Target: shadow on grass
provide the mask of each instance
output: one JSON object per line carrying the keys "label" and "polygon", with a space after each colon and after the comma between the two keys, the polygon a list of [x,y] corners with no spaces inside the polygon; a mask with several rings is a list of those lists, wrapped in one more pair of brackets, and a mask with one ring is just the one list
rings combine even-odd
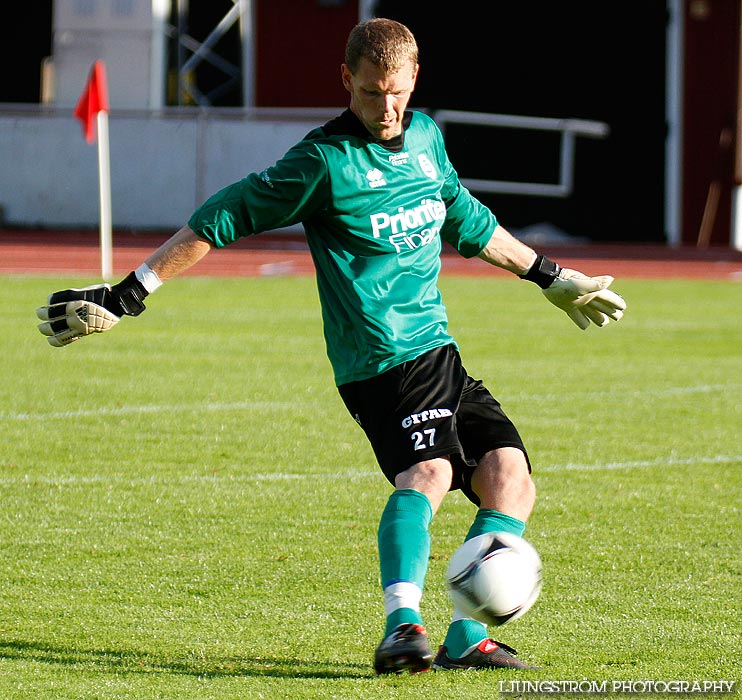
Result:
{"label": "shadow on grass", "polygon": [[3,640],[0,644],[0,659],[14,659],[54,665],[62,665],[83,671],[148,674],[161,674],[165,673],[185,675],[202,678],[237,677],[258,677],[323,679],[341,679],[374,677],[370,665],[352,664],[296,658],[260,657],[229,657],[212,659],[201,657],[196,652],[182,657],[167,657],[127,650],[58,648],[50,645],[17,640],[13,641]]}

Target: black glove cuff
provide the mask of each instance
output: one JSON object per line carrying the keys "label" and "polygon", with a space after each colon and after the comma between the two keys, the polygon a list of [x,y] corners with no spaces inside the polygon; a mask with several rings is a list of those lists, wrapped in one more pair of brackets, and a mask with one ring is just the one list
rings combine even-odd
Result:
{"label": "black glove cuff", "polygon": [[143,299],[148,296],[148,292],[137,278],[133,271],[126,278],[111,288],[111,292],[112,300],[119,305],[122,314],[133,316],[137,316],[146,308],[143,303]]}
{"label": "black glove cuff", "polygon": [[549,259],[543,255],[539,254],[530,269],[522,275],[518,275],[523,279],[533,282],[543,289],[548,288],[553,282],[559,274],[561,267],[555,262]]}

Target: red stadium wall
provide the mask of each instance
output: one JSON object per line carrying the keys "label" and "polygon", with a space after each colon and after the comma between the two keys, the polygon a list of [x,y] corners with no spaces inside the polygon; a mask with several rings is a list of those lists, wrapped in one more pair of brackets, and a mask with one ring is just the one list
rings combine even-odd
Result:
{"label": "red stadium wall", "polygon": [[358,3],[350,0],[339,0],[335,2],[311,0],[256,0],[256,55],[255,106],[278,107],[339,107],[347,105],[347,95],[340,81],[340,66],[348,33],[358,20]]}
{"label": "red stadium wall", "polygon": [[683,165],[683,212],[682,243],[686,245],[728,245],[730,240],[732,190],[734,183],[734,158],[738,95],[740,24],[740,0],[685,0],[685,29]]}

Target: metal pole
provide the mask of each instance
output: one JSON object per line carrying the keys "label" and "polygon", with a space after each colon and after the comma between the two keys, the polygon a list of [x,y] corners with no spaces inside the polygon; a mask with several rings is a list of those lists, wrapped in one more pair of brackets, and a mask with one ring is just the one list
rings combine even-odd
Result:
{"label": "metal pole", "polygon": [[99,174],[99,197],[100,219],[99,229],[101,257],[101,275],[104,281],[110,281],[113,273],[112,240],[111,186],[110,169],[110,152],[108,122],[108,113],[105,109],[97,112],[98,148]]}
{"label": "metal pole", "polygon": [[181,38],[187,34],[189,7],[188,0],[177,0],[177,67],[177,102],[179,106],[185,104],[185,96],[183,68],[186,62],[186,48]]}
{"label": "metal pole", "polygon": [[666,243],[672,247],[676,247],[682,244],[682,149],[683,121],[682,104],[683,100],[684,22],[684,3],[680,0],[667,0],[668,21],[666,35],[666,121],[668,129],[665,145],[665,195],[664,210]]}
{"label": "metal pole", "polygon": [[734,141],[734,183],[732,193],[732,213],[730,243],[736,250],[742,250],[742,62],[742,11],[741,2],[737,0],[738,22],[737,26],[739,50],[737,64],[738,75],[737,88],[737,108]]}

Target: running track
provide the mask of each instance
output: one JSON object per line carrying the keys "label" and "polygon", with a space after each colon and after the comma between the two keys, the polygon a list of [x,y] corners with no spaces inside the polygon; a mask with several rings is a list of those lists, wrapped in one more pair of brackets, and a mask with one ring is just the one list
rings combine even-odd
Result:
{"label": "running track", "polygon": [[[591,275],[610,274],[617,278],[626,277],[653,279],[663,278],[700,279],[715,279],[742,282],[742,252],[721,248],[698,249],[693,247],[676,249],[653,245],[626,244],[622,245],[587,245],[583,246],[549,245],[537,246],[539,250],[558,261],[561,265],[580,270]],[[54,275],[77,276],[96,279],[100,277],[100,257],[97,232],[93,231],[3,230],[0,234],[0,274],[25,275]],[[312,275],[313,268],[305,241],[300,235],[279,233],[263,235],[240,241],[227,248],[213,251],[186,274],[203,276],[241,276]],[[150,252],[169,237],[170,233],[132,232],[113,232],[113,259],[114,277],[122,276],[138,266]],[[477,260],[467,261],[448,249],[442,257],[444,274],[479,275],[504,275],[509,274]]]}

